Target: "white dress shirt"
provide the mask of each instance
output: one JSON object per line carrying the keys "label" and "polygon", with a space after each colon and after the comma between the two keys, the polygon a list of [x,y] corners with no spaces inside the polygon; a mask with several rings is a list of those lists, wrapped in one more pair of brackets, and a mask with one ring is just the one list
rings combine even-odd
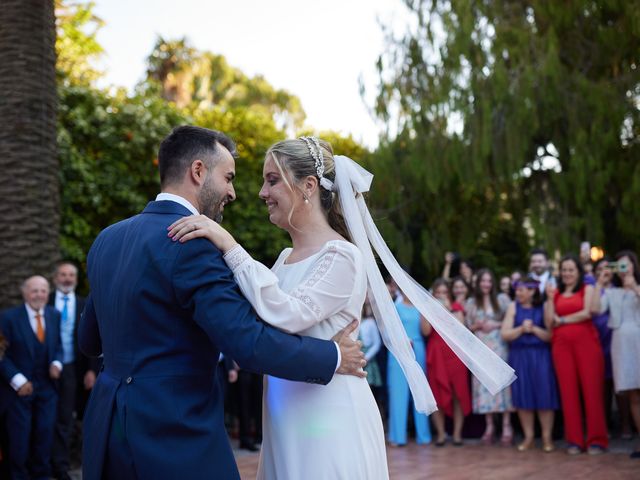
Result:
{"label": "white dress shirt", "polygon": [[[37,335],[38,323],[36,319],[36,314],[39,313],[42,319],[42,327],[46,333],[46,328],[44,314],[44,309],[40,309],[38,313],[27,304],[24,305],[28,314],[30,325],[35,335]],[[22,386],[28,382],[28,379],[21,373],[16,373],[12,378],[10,382],[11,387],[17,392]],[[56,360],[55,360],[50,364],[56,366],[62,371],[62,363]]]}
{"label": "white dress shirt", "polygon": [[[177,203],[183,206],[189,210],[193,215],[199,215],[198,210],[187,200],[183,197],[169,193],[163,192],[158,194],[155,201],[172,201]],[[337,350],[337,359],[336,372],[340,366],[341,362],[341,354],[339,346],[337,342],[334,342]]]}
{"label": "white dress shirt", "polygon": [[539,292],[544,295],[547,282],[551,282],[551,284],[555,286],[555,279],[547,269],[542,275],[538,275],[534,272],[530,273],[533,278],[539,281]]}
{"label": "white dress shirt", "polygon": [[169,193],[163,192],[158,194],[155,201],[172,201],[177,203],[183,206],[189,210],[193,215],[199,215],[198,210],[187,200],[183,197]]}

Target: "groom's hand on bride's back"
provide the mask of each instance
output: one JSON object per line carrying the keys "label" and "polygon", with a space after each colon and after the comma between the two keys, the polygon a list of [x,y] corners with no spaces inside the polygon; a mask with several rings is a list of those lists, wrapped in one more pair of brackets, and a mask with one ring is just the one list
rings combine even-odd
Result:
{"label": "groom's hand on bride's back", "polygon": [[354,321],[335,335],[332,340],[338,344],[341,356],[341,361],[336,373],[347,375],[352,375],[363,378],[367,376],[366,372],[362,370],[367,363],[361,348],[363,344],[359,341],[354,341],[350,338],[350,334],[356,330],[359,324],[357,320]]}

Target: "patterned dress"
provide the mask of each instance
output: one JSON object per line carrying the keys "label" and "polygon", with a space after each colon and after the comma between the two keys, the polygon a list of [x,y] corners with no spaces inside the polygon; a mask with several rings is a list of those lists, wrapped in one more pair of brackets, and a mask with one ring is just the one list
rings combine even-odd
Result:
{"label": "patterned dress", "polygon": [[[482,414],[496,412],[512,411],[511,391],[509,387],[494,396],[474,377],[472,379],[472,397],[473,413]],[[499,312],[487,312],[483,309],[478,308],[473,298],[469,299],[465,309],[467,313],[466,318],[467,325],[470,327],[476,323],[486,320],[491,320],[501,322],[509,302],[502,296],[498,298],[499,302]],[[501,337],[500,329],[499,328],[487,333],[479,330],[474,333],[478,338],[501,358],[506,362],[508,358],[508,348],[507,344]]]}

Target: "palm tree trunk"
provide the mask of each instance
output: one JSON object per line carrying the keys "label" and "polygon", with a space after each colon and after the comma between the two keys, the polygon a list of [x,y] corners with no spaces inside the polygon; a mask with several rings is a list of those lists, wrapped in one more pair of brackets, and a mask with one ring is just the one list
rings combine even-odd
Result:
{"label": "palm tree trunk", "polygon": [[0,308],[6,307],[20,300],[20,284],[27,276],[38,274],[49,277],[59,254],[59,195],[58,162],[56,151],[56,106],[57,100],[55,66],[55,20],[53,0],[3,0],[0,9],[0,90],[2,97],[0,101],[0,273]]}

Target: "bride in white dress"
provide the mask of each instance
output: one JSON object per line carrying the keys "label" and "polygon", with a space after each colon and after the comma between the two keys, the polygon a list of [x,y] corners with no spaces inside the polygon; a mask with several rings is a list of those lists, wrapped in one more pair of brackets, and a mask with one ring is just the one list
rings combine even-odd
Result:
{"label": "bride in white dress", "polygon": [[[404,368],[418,410],[429,413],[437,408],[424,374],[416,362],[410,345],[374,259],[369,241],[373,244],[388,268],[405,293],[422,301],[416,304],[471,369],[492,390],[502,388],[512,381],[513,372],[471,335],[461,334],[459,322],[450,323],[445,310],[399,268],[373,225],[360,192],[367,191],[372,177],[347,157],[334,157],[329,144],[311,136],[277,143],[268,150],[263,171],[264,182],[259,197],[267,203],[270,221],[290,234],[293,247],[284,250],[271,270],[255,260],[219,225],[203,216],[186,217],[170,227],[172,236],[183,241],[205,236],[225,253],[224,257],[243,293],[264,321],[285,331],[328,340],[355,319],[359,320],[368,289],[384,342]],[[258,472],[258,479],[388,479],[383,426],[379,412],[366,379],[336,374],[327,386],[293,382],[269,376],[265,378],[263,405],[263,441]]]}

